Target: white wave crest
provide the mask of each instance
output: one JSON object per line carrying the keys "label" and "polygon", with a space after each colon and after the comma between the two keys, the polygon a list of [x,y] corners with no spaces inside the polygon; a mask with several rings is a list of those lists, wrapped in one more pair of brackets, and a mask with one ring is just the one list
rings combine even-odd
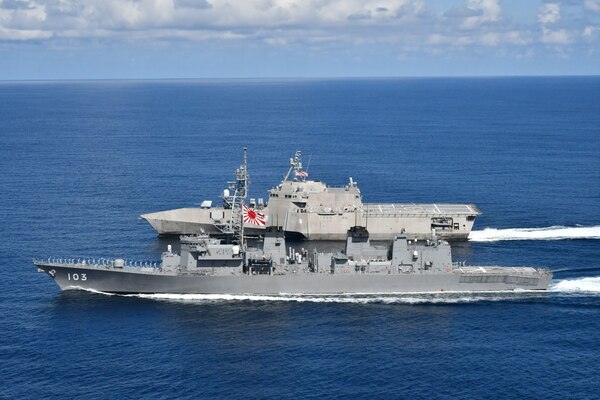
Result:
{"label": "white wave crest", "polygon": [[478,231],[471,231],[469,237],[469,241],[482,242],[488,242],[508,240],[554,240],[577,239],[600,239],[600,226],[591,226],[587,227],[581,226],[572,227],[562,226],[552,226],[540,228],[516,228],[504,229],[488,228]]}
{"label": "white wave crest", "polygon": [[117,294],[106,292],[105,292],[90,288],[86,288],[78,286],[70,286],[64,289],[65,290],[80,290],[96,294],[99,294],[109,296],[114,296]]}
{"label": "white wave crest", "polygon": [[591,293],[600,293],[600,277],[587,277],[585,278],[571,279],[567,279],[561,280],[551,284],[549,290],[553,292],[557,292],[578,293],[582,292]]}

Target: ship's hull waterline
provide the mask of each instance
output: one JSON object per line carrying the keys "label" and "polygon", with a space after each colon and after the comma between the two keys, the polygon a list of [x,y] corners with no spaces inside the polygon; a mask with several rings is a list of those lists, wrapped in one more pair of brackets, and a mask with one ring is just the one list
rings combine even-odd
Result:
{"label": "ship's hull waterline", "polygon": [[496,275],[488,274],[477,275],[461,273],[458,269],[451,272],[428,274],[368,275],[335,275],[323,274],[301,275],[210,276],[169,274],[160,272],[130,272],[125,269],[102,269],[97,267],[63,266],[40,263],[36,263],[39,269],[49,274],[62,290],[83,289],[110,293],[127,294],[250,294],[261,295],[296,294],[310,295],[407,293],[422,292],[466,292],[532,290],[546,290],[552,275],[542,275],[534,277],[505,273]]}

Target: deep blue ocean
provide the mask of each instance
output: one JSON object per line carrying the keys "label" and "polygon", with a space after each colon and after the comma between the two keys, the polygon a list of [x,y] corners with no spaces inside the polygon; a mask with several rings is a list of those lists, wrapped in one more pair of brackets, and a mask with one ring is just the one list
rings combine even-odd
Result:
{"label": "deep blue ocean", "polygon": [[[536,78],[292,80],[97,81],[65,82],[0,82],[0,398],[303,399],[391,399],[600,398],[600,77]],[[267,189],[281,181],[294,150],[302,150],[312,178],[334,185],[344,185],[350,175],[358,182],[365,202],[474,202],[482,210],[471,241],[453,245],[455,260],[478,264],[546,266],[557,271],[548,293],[301,297],[205,296],[115,296],[79,291],[61,292],[47,275],[38,273],[30,260],[35,257],[117,257],[154,261],[173,239],[159,238],[139,214],[193,205],[207,199],[216,200],[240,162],[243,146],[248,146],[252,197],[265,197]]]}

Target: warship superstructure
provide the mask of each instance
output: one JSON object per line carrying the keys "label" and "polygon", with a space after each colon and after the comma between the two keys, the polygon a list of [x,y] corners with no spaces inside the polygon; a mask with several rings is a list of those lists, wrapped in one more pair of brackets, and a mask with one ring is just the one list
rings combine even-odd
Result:
{"label": "warship superstructure", "polygon": [[[362,195],[357,183],[350,177],[347,184],[341,187],[331,187],[320,181],[308,179],[308,173],[302,167],[301,152],[297,151],[290,161],[290,168],[280,184],[269,190],[267,201],[250,199],[249,207],[255,218],[247,218],[244,223],[248,234],[260,235],[267,227],[281,226],[288,237],[295,237],[308,240],[344,240],[348,229],[354,226],[367,226],[372,240],[392,240],[395,234],[404,231],[408,238],[426,239],[434,228],[441,239],[453,241],[466,240],[480,211],[474,204],[416,204],[410,203],[374,204],[362,202]],[[140,215],[161,235],[193,234],[202,231],[210,235],[224,235],[231,231],[236,190],[236,182],[230,182],[229,188],[222,193],[223,205],[213,206],[211,201],[204,201],[200,207],[183,208]],[[236,175],[238,183],[240,169],[248,173],[245,160]]]}
{"label": "warship superstructure", "polygon": [[395,235],[391,248],[372,246],[368,231],[363,227],[353,227],[348,231],[345,249],[338,253],[327,254],[315,252],[287,250],[283,230],[271,227],[265,231],[262,246],[252,249],[240,244],[225,243],[220,239],[212,238],[205,234],[181,237],[181,254],[175,254],[170,247],[164,252],[160,263],[138,263],[126,262],[122,259],[101,260],[63,259],[33,260],[39,271],[49,274],[61,289],[86,289],[112,293],[141,293],[152,294],[163,293],[186,294],[256,294],[261,295],[284,294],[353,294],[419,292],[466,292],[532,290],[546,290],[552,277],[549,269],[526,267],[467,266],[452,263],[450,244],[435,237],[435,231],[427,242],[410,240],[403,234]]}

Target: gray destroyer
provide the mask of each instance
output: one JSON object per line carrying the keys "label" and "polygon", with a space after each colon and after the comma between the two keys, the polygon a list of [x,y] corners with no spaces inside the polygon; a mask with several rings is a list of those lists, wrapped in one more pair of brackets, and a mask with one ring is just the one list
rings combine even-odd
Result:
{"label": "gray destroyer", "polygon": [[[268,202],[261,198],[249,200],[249,206],[258,218],[245,219],[244,225],[248,235],[260,235],[268,227],[281,226],[288,237],[294,237],[309,240],[345,240],[347,230],[353,226],[364,226],[368,228],[372,240],[393,240],[395,233],[404,232],[409,238],[428,239],[432,228],[437,230],[439,238],[452,241],[466,240],[480,211],[474,204],[371,204],[362,202],[362,195],[357,183],[350,177],[347,184],[341,187],[331,187],[320,181],[308,179],[308,173],[303,168],[299,150],[290,161],[290,168],[281,183],[268,191]],[[240,172],[248,173],[244,154],[244,161],[236,173],[236,178],[222,194],[223,206],[213,206],[211,201],[204,201],[200,207],[182,208],[140,215],[161,235],[195,234],[201,231],[214,236],[231,234],[232,219],[236,218],[233,212],[236,200],[240,195],[238,182],[245,177]]]}
{"label": "gray destroyer", "polygon": [[61,289],[85,289],[113,293],[158,294],[162,293],[185,294],[251,294],[262,295],[285,294],[354,294],[420,292],[463,292],[537,290],[547,290],[552,273],[545,268],[482,266],[468,266],[452,263],[450,245],[436,237],[434,231],[429,241],[412,241],[402,234],[396,235],[390,248],[371,246],[368,231],[362,227],[353,227],[348,231],[345,249],[339,253],[297,252],[287,249],[282,229],[268,228],[265,233],[261,247],[247,248],[241,244],[227,243],[204,234],[181,237],[181,253],[176,255],[170,247],[164,252],[160,263],[152,264],[126,262],[122,259],[107,260],[58,259],[34,260],[38,270],[51,276]]}

